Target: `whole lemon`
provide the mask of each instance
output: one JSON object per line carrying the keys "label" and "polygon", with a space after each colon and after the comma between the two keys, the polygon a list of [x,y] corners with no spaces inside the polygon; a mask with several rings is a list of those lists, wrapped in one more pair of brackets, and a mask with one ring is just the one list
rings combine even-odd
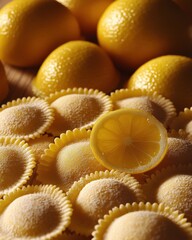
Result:
{"label": "whole lemon", "polygon": [[130,78],[127,83],[127,87],[131,89],[140,89],[145,90],[148,92],[152,92],[156,91],[158,93],[171,100],[174,104],[178,111],[182,110],[186,107],[192,107],[192,59],[184,56],[172,55],[168,55],[166,56],[162,56],[151,60],[146,63],[136,70]]}
{"label": "whole lemon", "polygon": [[192,51],[192,40],[190,39],[188,19],[181,9],[173,2],[169,0],[119,0],[111,4],[105,11],[101,17],[98,24],[98,37],[99,43],[122,68],[136,68],[151,59],[162,55],[171,54],[179,54],[184,55],[191,51]]}
{"label": "whole lemon", "polygon": [[98,89],[98,90],[106,92],[110,92],[116,88],[119,82],[119,75],[116,70],[111,60],[102,48],[95,44],[90,42],[84,41],[72,41],[62,45],[52,52],[43,63],[38,72],[36,78],[32,81],[32,86],[34,93],[41,96],[45,96],[56,91],[63,89],[77,87]]}
{"label": "whole lemon", "polygon": [[50,0],[14,0],[3,7],[0,11],[0,58],[5,62],[12,65],[25,67],[37,65],[40,65],[50,52],[60,45],[70,40],[80,39],[80,29],[77,21],[70,11],[61,4],[56,1]]}
{"label": "whole lemon", "polygon": [[9,89],[8,82],[4,68],[3,64],[2,64],[0,60],[0,103],[7,97]]}
{"label": "whole lemon", "polygon": [[82,32],[87,36],[92,36],[96,35],[96,30],[98,21],[100,17],[109,4],[113,2],[115,0],[57,0],[61,3],[68,7],[76,17],[80,25]]}

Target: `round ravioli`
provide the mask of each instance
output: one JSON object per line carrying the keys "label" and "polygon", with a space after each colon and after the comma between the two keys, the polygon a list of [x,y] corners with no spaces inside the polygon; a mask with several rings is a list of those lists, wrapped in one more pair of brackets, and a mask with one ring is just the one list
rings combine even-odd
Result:
{"label": "round ravioli", "polygon": [[186,131],[191,137],[192,135],[192,106],[189,110],[189,108],[185,108],[183,112],[180,112],[178,116],[174,118],[170,125],[171,128],[177,130],[182,129]]}
{"label": "round ravioli", "polygon": [[93,240],[131,240],[135,239],[140,240],[161,240],[159,239],[168,240],[172,239],[177,240],[190,240],[192,236],[192,229],[190,223],[186,223],[186,219],[183,218],[183,215],[179,215],[178,213],[167,207],[161,204],[159,205],[155,203],[151,205],[150,203],[143,204],[142,202],[138,204],[135,203],[131,204],[122,205],[118,208],[116,207],[110,211],[108,215],[105,215],[103,219],[100,220],[93,233]]}
{"label": "round ravioli", "polygon": [[192,169],[192,165],[180,166],[167,168],[151,176],[151,178],[147,179],[147,184],[144,185],[144,189],[147,196],[147,200],[152,202],[163,203],[166,205],[171,207],[176,210],[179,210],[180,213],[184,213],[186,218],[190,221],[192,221]]}
{"label": "round ravioli", "polygon": [[0,238],[7,239],[33,239],[44,240],[51,239],[55,237],[65,230],[70,223],[72,211],[71,205],[65,194],[61,190],[55,186],[48,185],[44,185],[36,186],[30,186],[24,187],[15,191],[10,194],[5,196],[3,200],[0,200]]}
{"label": "round ravioli", "polygon": [[176,131],[175,132],[174,130],[169,133],[168,134],[168,147],[167,152],[162,160],[159,165],[147,173],[148,175],[152,173],[157,170],[159,170],[165,167],[173,165],[186,164],[192,164],[192,139],[191,139],[187,137],[187,133],[182,130]]}
{"label": "round ravioli", "polygon": [[64,191],[68,191],[74,182],[75,181],[79,180],[79,178],[96,171],[105,170],[105,169],[95,158],[90,147],[90,130],[81,129],[83,130],[76,129],[72,131],[67,131],[66,134],[61,134],[60,138],[56,138],[54,144],[50,144],[49,149],[46,150],[39,163],[37,172],[38,176],[37,178],[41,183],[46,184],[54,184],[58,186],[64,190]]}
{"label": "round ravioli", "polygon": [[60,91],[50,95],[47,99],[51,106],[54,110],[55,114],[55,119],[49,130],[49,132],[56,136],[58,136],[62,133],[66,132],[68,130],[72,130],[76,128],[82,129],[83,128],[88,128],[92,127],[94,123],[99,116],[112,109],[112,104],[109,97],[105,94],[96,90],[90,89],[74,88]]}
{"label": "round ravioli", "polygon": [[139,90],[121,89],[119,90],[114,91],[116,92],[112,92],[110,97],[112,101],[114,108],[114,109],[127,108],[135,109],[144,111],[149,113],[156,117],[156,118],[166,126],[168,125],[168,124],[176,114],[176,110],[173,104],[170,100],[163,97],[163,96],[159,95],[155,92],[152,94],[150,94],[145,91]]}
{"label": "round ravioli", "polygon": [[31,177],[33,173],[34,168],[36,164],[34,156],[31,150],[28,146],[28,144],[23,141],[23,140],[11,138],[0,138],[0,197],[15,190],[16,189],[23,186]]}
{"label": "round ravioli", "polygon": [[4,105],[0,109],[0,136],[6,136],[10,137],[21,138],[27,140],[38,137],[46,131],[49,127],[53,121],[53,110],[45,100],[38,98],[33,97],[24,98],[15,100]]}
{"label": "round ravioli", "polygon": [[74,210],[71,224],[68,229],[87,236],[91,235],[92,232],[99,219],[103,217],[111,209],[116,206],[130,202],[130,203],[144,200],[143,192],[139,183],[132,177],[128,174],[118,172],[113,170],[111,171],[106,170],[105,172],[96,172],[93,174],[87,175],[83,178],[73,184],[73,185],[69,190],[67,194],[72,203],[73,208]]}

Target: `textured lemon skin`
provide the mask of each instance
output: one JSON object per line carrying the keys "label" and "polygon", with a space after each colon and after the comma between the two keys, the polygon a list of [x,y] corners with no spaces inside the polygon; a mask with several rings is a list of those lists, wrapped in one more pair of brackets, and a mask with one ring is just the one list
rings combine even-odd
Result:
{"label": "textured lemon skin", "polygon": [[92,36],[96,35],[96,32],[97,24],[102,14],[109,4],[113,2],[115,0],[80,0],[82,1],[76,0],[58,0],[58,1],[71,10],[71,11],[77,19],[80,25],[82,32],[87,36]]}
{"label": "textured lemon skin", "polygon": [[37,91],[41,95],[48,95],[53,92],[63,89],[76,87],[89,88],[97,89],[104,92],[109,92],[115,89],[119,82],[119,76],[112,62],[106,53],[100,47],[95,44],[89,42],[83,41],[72,41],[62,45],[50,54],[44,62],[41,67],[36,77],[32,82],[35,94]]}
{"label": "textured lemon skin", "polygon": [[40,65],[50,52],[63,43],[70,40],[80,39],[80,29],[77,21],[69,10],[61,4],[56,1],[48,0],[26,0],[28,1],[20,0],[16,0],[9,3],[0,10],[0,58],[5,62],[9,64],[24,67]]}
{"label": "textured lemon skin", "polygon": [[187,107],[191,107],[192,101],[192,59],[183,56],[170,55],[164,56],[153,59],[149,61],[136,70],[134,74],[130,78],[127,83],[127,87],[133,89],[142,89],[148,92],[152,92],[156,91],[158,93],[171,100],[174,104],[177,110],[180,111]]}
{"label": "textured lemon skin", "polygon": [[4,68],[3,64],[2,64],[0,60],[0,103],[7,97],[9,90],[9,86],[8,82]]}
{"label": "textured lemon skin", "polygon": [[105,11],[99,21],[97,30],[99,43],[122,68],[137,68],[144,63],[149,60],[156,57],[167,54],[187,54],[192,51],[191,40],[189,34],[189,24],[185,15],[177,5],[171,1],[163,0],[119,0],[111,4]]}

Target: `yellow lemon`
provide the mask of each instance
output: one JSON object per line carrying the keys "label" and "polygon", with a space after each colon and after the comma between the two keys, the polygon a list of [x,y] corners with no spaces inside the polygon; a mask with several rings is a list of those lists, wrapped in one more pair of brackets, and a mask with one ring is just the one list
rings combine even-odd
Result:
{"label": "yellow lemon", "polygon": [[136,70],[129,80],[128,79],[127,87],[131,89],[140,89],[145,90],[148,92],[152,92],[156,91],[158,93],[171,100],[174,104],[177,110],[180,111],[187,107],[192,107],[192,59],[183,56],[171,55],[166,56],[162,56],[151,60],[146,63]]}
{"label": "yellow lemon", "polygon": [[68,7],[76,17],[80,25],[82,31],[85,35],[90,36],[96,35],[96,29],[98,21],[100,17],[109,4],[113,2],[115,0],[59,0],[57,1],[61,3]]}
{"label": "yellow lemon", "polygon": [[0,61],[0,103],[7,97],[9,89],[8,82],[5,72],[3,64]]}
{"label": "yellow lemon", "polygon": [[151,59],[162,55],[171,54],[188,54],[188,52],[192,51],[192,47],[189,30],[189,24],[186,16],[180,8],[173,2],[169,0],[120,0],[110,4],[101,17],[98,24],[98,37],[99,43],[120,66],[124,68],[136,68]]}
{"label": "yellow lemon", "polygon": [[161,162],[167,150],[167,132],[163,125],[154,117],[150,114],[145,112],[132,109],[121,109],[107,113],[98,119],[95,124],[91,133],[90,142],[93,153],[99,162],[106,167],[110,169],[115,169],[129,173],[134,174],[145,172],[153,168]]}
{"label": "yellow lemon", "polygon": [[89,88],[97,89],[104,92],[109,92],[115,89],[119,82],[119,76],[112,62],[106,53],[96,44],[85,41],[72,41],[62,45],[51,53],[44,62],[40,68],[35,79],[33,80],[32,85],[33,90],[36,95],[45,96],[56,91],[63,89],[76,87]]}
{"label": "yellow lemon", "polygon": [[50,52],[60,45],[70,40],[80,39],[80,29],[77,21],[69,10],[61,4],[56,1],[50,0],[15,0],[4,6],[0,11],[0,58],[6,63],[22,67],[40,65]]}

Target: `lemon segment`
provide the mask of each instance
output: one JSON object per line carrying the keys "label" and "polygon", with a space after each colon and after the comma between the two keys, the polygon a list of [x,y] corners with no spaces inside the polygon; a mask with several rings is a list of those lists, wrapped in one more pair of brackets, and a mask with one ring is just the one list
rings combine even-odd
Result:
{"label": "lemon segment", "polygon": [[146,112],[130,109],[122,109],[110,112],[104,115],[97,120],[93,128],[91,135],[91,147],[94,154],[98,161],[106,167],[110,169],[115,169],[133,174],[145,172],[153,168],[161,162],[167,150],[167,132],[163,125],[154,117]]}

